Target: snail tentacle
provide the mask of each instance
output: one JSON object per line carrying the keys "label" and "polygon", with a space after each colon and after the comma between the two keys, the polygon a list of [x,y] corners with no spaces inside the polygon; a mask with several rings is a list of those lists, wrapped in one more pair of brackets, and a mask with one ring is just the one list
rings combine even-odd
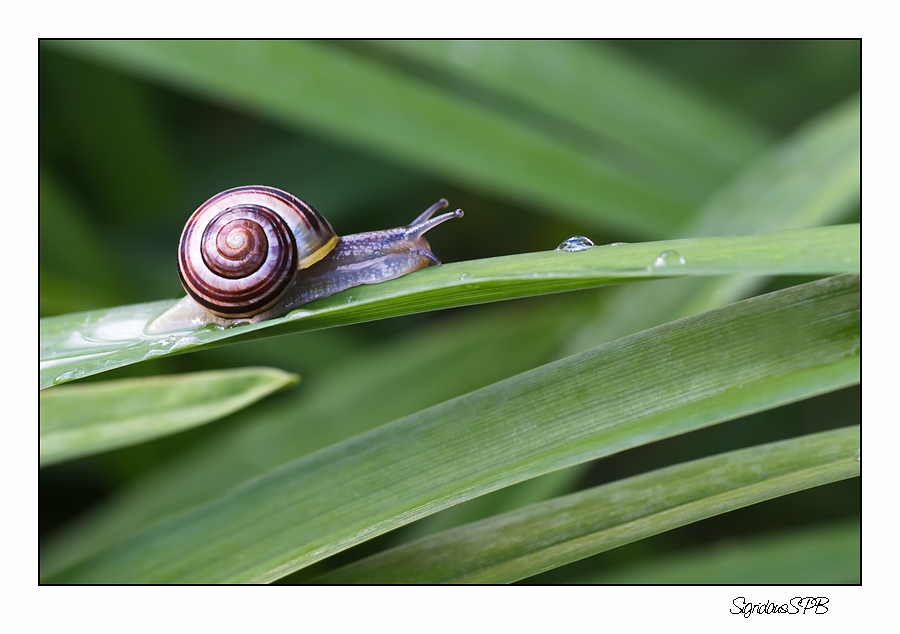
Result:
{"label": "snail tentacle", "polygon": [[434,218],[422,217],[417,218],[412,224],[408,226],[407,231],[408,235],[416,237],[422,236],[425,232],[446,221],[455,218],[461,218],[465,215],[462,209],[457,209],[455,211],[443,214]]}
{"label": "snail tentacle", "polygon": [[449,203],[446,198],[442,198],[431,206],[414,220],[410,225],[415,225],[429,219],[439,210],[447,207]]}

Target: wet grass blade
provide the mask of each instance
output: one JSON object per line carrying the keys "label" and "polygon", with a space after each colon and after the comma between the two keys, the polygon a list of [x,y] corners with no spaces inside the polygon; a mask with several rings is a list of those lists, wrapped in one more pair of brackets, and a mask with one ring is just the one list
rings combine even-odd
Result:
{"label": "wet grass blade", "polygon": [[236,488],[221,498],[155,526],[49,580],[63,582],[262,582],[274,580],[358,543],[452,505],[545,473],[726,420],[859,383],[860,276],[843,275],[772,293],[649,330],[526,373],[399,420],[296,461]]}
{"label": "wet grass blade", "polygon": [[860,444],[859,427],[849,427],[727,453],[666,468],[555,499],[450,530],[368,557],[316,579],[323,583],[510,583],[641,539],[720,514],[794,492],[860,475],[860,464],[856,457]]}
{"label": "wet grass blade", "polygon": [[44,318],[40,323],[40,384],[42,388],[160,356],[217,345],[235,337],[242,340],[338,326],[428,311],[594,287],[621,282],[670,277],[724,275],[828,274],[859,271],[859,224],[756,236],[694,239],[593,248],[578,252],[551,251],[448,264],[430,268],[381,284],[358,287],[316,302],[279,319],[224,330],[208,327],[193,331],[151,336],[145,334],[145,327],[174,302],[165,301]]}
{"label": "wet grass blade", "polygon": [[298,376],[271,368],[243,368],[239,369],[122,380],[58,387],[40,393],[40,461],[42,466],[142,442],[175,433],[213,421],[248,406],[275,391],[298,381]]}

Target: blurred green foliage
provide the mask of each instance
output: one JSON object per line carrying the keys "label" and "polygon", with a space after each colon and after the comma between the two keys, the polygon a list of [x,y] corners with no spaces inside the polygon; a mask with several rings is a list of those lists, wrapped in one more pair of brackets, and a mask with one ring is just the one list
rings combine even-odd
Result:
{"label": "blurred green foliage", "polygon": [[[428,235],[435,253],[446,262],[551,249],[569,235],[584,234],[601,243],[761,230],[730,219],[720,192],[737,177],[731,196],[754,196],[752,170],[757,159],[834,107],[853,122],[853,100],[860,90],[860,41],[630,41],[608,42],[440,43],[338,42],[41,42],[39,62],[40,190],[40,316],[183,296],[175,270],[175,248],[185,219],[208,196],[230,187],[255,183],[280,187],[309,201],[328,217],[339,234],[399,226],[443,196],[467,216]],[[254,413],[238,413],[213,425],[41,470],[39,491],[41,555],[64,551],[86,533],[113,529],[140,505],[151,523],[153,499],[202,456],[216,453],[217,439],[259,436],[300,404],[325,411],[349,385],[349,402],[372,403],[371,425],[380,424],[598,343],[761,289],[745,284],[701,292],[684,285],[688,307],[671,308],[674,291],[655,295],[652,282],[630,301],[614,288],[523,300],[515,306],[474,307],[257,341],[135,365],[104,375],[101,379],[258,365],[272,366],[303,375],[301,386],[272,397]],[[701,456],[860,422],[858,386],[618,454],[579,470],[562,472],[485,496],[348,550],[296,576],[297,580],[422,534],[536,501]],[[638,571],[617,578],[640,581],[640,565],[718,541],[850,522],[860,514],[859,482],[851,479],[677,529],[537,577],[547,583],[601,579],[605,569]],[[845,185],[827,211],[805,215],[798,225],[859,221],[858,182]],[[295,456],[266,457],[269,469]],[[829,578],[858,580],[857,569]],[[818,567],[810,563],[808,581],[817,582]],[[853,148],[840,155],[853,167]],[[842,550],[839,561],[858,567]],[[824,194],[809,190],[817,205]]]}

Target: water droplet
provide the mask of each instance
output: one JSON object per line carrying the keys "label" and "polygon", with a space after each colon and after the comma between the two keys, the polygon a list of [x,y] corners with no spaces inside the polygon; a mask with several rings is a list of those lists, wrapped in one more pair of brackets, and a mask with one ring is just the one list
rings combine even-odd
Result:
{"label": "water droplet", "polygon": [[110,320],[104,323],[99,323],[92,329],[91,336],[97,340],[108,341],[123,341],[142,338],[144,333],[143,329],[146,325],[146,319],[142,318],[134,318],[136,319],[114,320]]}
{"label": "water droplet", "polygon": [[148,344],[151,346],[166,347],[172,344],[176,341],[176,336],[170,336],[159,339],[153,340]]}
{"label": "water droplet", "polygon": [[347,297],[347,303],[350,304],[355,303],[357,300],[358,299],[351,295]]}
{"label": "water droplet", "polygon": [[615,242],[607,245],[607,246],[612,247],[622,246],[625,245],[630,244],[626,242]]}
{"label": "water droplet", "polygon": [[472,275],[471,273],[465,272],[460,275],[460,281],[464,281],[471,280],[473,276]]}
{"label": "water droplet", "polygon": [[88,371],[82,368],[76,368],[62,373],[55,377],[53,383],[58,384],[64,383],[82,378],[88,375]]}
{"label": "water droplet", "polygon": [[557,251],[576,252],[586,250],[594,246],[594,243],[588,238],[584,236],[572,236],[561,243],[556,249]]}
{"label": "water droplet", "polygon": [[683,265],[686,263],[685,259],[678,251],[672,250],[666,250],[659,254],[653,264],[653,267],[658,268]]}
{"label": "water droplet", "polygon": [[191,336],[185,336],[177,339],[170,347],[170,351],[173,351],[182,348],[198,345],[202,342],[199,338]]}
{"label": "water droplet", "polygon": [[861,462],[861,449],[857,449],[855,455],[855,457],[856,461]]}

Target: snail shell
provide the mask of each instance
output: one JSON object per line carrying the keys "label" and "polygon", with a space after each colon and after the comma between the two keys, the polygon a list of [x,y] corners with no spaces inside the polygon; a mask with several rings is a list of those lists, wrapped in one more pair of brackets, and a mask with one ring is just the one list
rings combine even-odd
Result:
{"label": "snail shell", "polygon": [[151,323],[146,332],[153,334],[212,324],[227,326],[277,317],[301,305],[357,285],[379,283],[440,262],[422,234],[448,219],[462,217],[461,209],[432,218],[436,211],[448,205],[444,199],[433,205],[408,226],[338,237],[326,219],[308,203],[286,192],[272,187],[248,186],[227,190],[210,198],[193,213],[183,230],[178,251],[178,274],[188,295]]}
{"label": "snail shell", "polygon": [[338,244],[338,238],[331,226],[312,206],[288,193],[271,187],[254,186],[230,189],[211,198],[197,209],[186,224],[179,245],[178,273],[185,289],[196,302],[214,314],[226,318],[250,317],[274,306],[286,293],[298,269],[307,268],[327,255]]}

